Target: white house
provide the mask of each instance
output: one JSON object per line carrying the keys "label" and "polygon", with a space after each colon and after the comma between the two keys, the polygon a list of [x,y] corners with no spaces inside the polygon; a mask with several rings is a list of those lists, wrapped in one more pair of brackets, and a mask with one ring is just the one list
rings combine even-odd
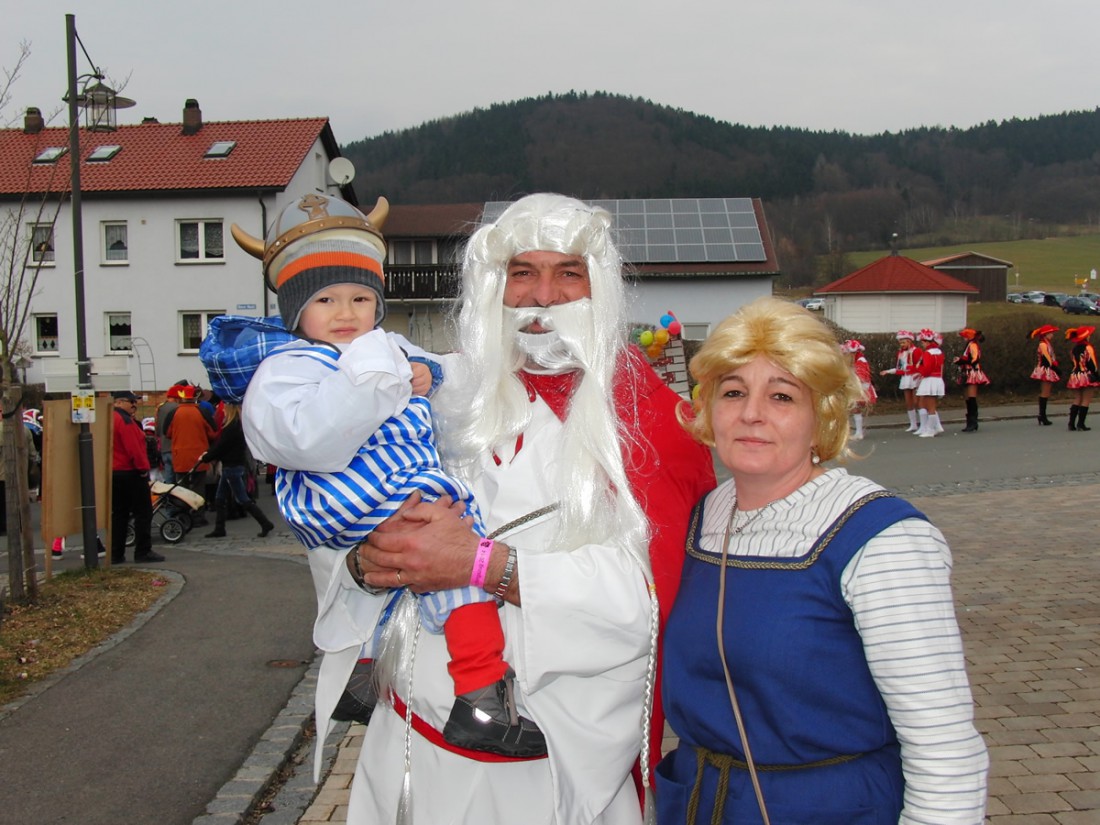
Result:
{"label": "white house", "polygon": [[967,297],[978,294],[978,288],[901,255],[891,254],[815,291],[814,295],[825,299],[824,316],[844,329],[860,333],[894,332],[900,329],[915,329],[928,328],[942,332],[962,330],[967,324]]}
{"label": "white house", "polygon": [[[258,238],[289,199],[310,192],[336,194],[355,204],[354,191],[331,180],[327,167],[340,151],[326,118],[204,123],[196,100],[186,101],[182,123],[160,123],[151,119],[107,133],[80,132],[86,344],[96,389],[130,388],[139,393],[162,390],[181,378],[206,385],[206,374],[196,355],[210,318],[226,312],[260,316],[276,312],[273,294],[265,290],[260,263],[234,244],[228,230],[236,222]],[[45,128],[37,109],[29,109],[22,129],[0,130],[0,215],[18,216],[18,231],[32,246],[32,261],[41,264],[24,342],[30,359],[25,380],[46,383],[47,391],[65,391],[75,387],[77,346],[68,128]]]}

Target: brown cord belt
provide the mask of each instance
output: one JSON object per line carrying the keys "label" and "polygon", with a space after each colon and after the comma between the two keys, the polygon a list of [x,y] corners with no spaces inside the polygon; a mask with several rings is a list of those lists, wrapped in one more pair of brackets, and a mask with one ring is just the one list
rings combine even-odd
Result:
{"label": "brown cord belt", "polygon": [[[724,806],[728,788],[730,769],[748,770],[747,762],[723,753],[713,751],[701,746],[696,746],[697,771],[693,788],[688,804],[686,822],[690,825],[694,825],[697,820],[704,769],[708,764],[718,769],[719,773],[714,806],[711,813],[710,825],[720,825],[724,812]],[[785,764],[756,764],[755,769],[760,772],[781,772],[802,770],[843,764],[860,758],[863,753],[836,756],[807,763],[789,765]]]}

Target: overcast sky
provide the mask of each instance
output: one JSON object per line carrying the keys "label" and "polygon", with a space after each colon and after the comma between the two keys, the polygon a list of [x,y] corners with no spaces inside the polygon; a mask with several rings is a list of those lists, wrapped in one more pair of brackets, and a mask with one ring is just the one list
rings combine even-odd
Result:
{"label": "overcast sky", "polygon": [[[1095,0],[748,0],[554,0],[465,0],[323,0],[314,3],[283,0],[193,0],[165,3],[148,0],[0,0],[0,67],[13,68],[21,40],[30,42],[31,53],[0,116],[5,125],[21,125],[26,106],[39,106],[47,116],[60,108],[66,86],[65,13],[74,11],[79,35],[93,61],[139,103],[119,116],[120,123],[135,123],[147,116],[178,123],[185,99],[197,98],[206,121],[329,116],[338,142],[345,143],[503,102],[571,90],[623,94],[749,126],[787,126],[870,134],[924,126],[970,126],[980,122],[1095,108],[1100,102],[1100,3]],[[90,67],[78,50],[80,73]]]}

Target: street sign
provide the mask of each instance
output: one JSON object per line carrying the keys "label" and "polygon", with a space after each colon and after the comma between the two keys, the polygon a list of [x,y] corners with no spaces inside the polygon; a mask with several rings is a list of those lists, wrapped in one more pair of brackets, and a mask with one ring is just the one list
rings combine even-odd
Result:
{"label": "street sign", "polygon": [[94,390],[76,390],[71,393],[71,419],[73,424],[94,424],[96,419],[95,412],[95,397]]}

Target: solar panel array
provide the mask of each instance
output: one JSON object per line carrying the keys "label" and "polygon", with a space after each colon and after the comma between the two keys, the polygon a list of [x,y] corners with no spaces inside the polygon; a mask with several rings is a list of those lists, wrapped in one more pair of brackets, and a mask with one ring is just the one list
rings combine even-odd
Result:
{"label": "solar panel array", "polygon": [[[758,262],[766,260],[764,245],[751,198],[678,198],[669,199],[593,200],[588,203],[605,209],[611,214],[616,241],[624,259],[634,264],[712,262]],[[494,221],[510,204],[506,202],[489,202],[484,207],[484,220]]]}

